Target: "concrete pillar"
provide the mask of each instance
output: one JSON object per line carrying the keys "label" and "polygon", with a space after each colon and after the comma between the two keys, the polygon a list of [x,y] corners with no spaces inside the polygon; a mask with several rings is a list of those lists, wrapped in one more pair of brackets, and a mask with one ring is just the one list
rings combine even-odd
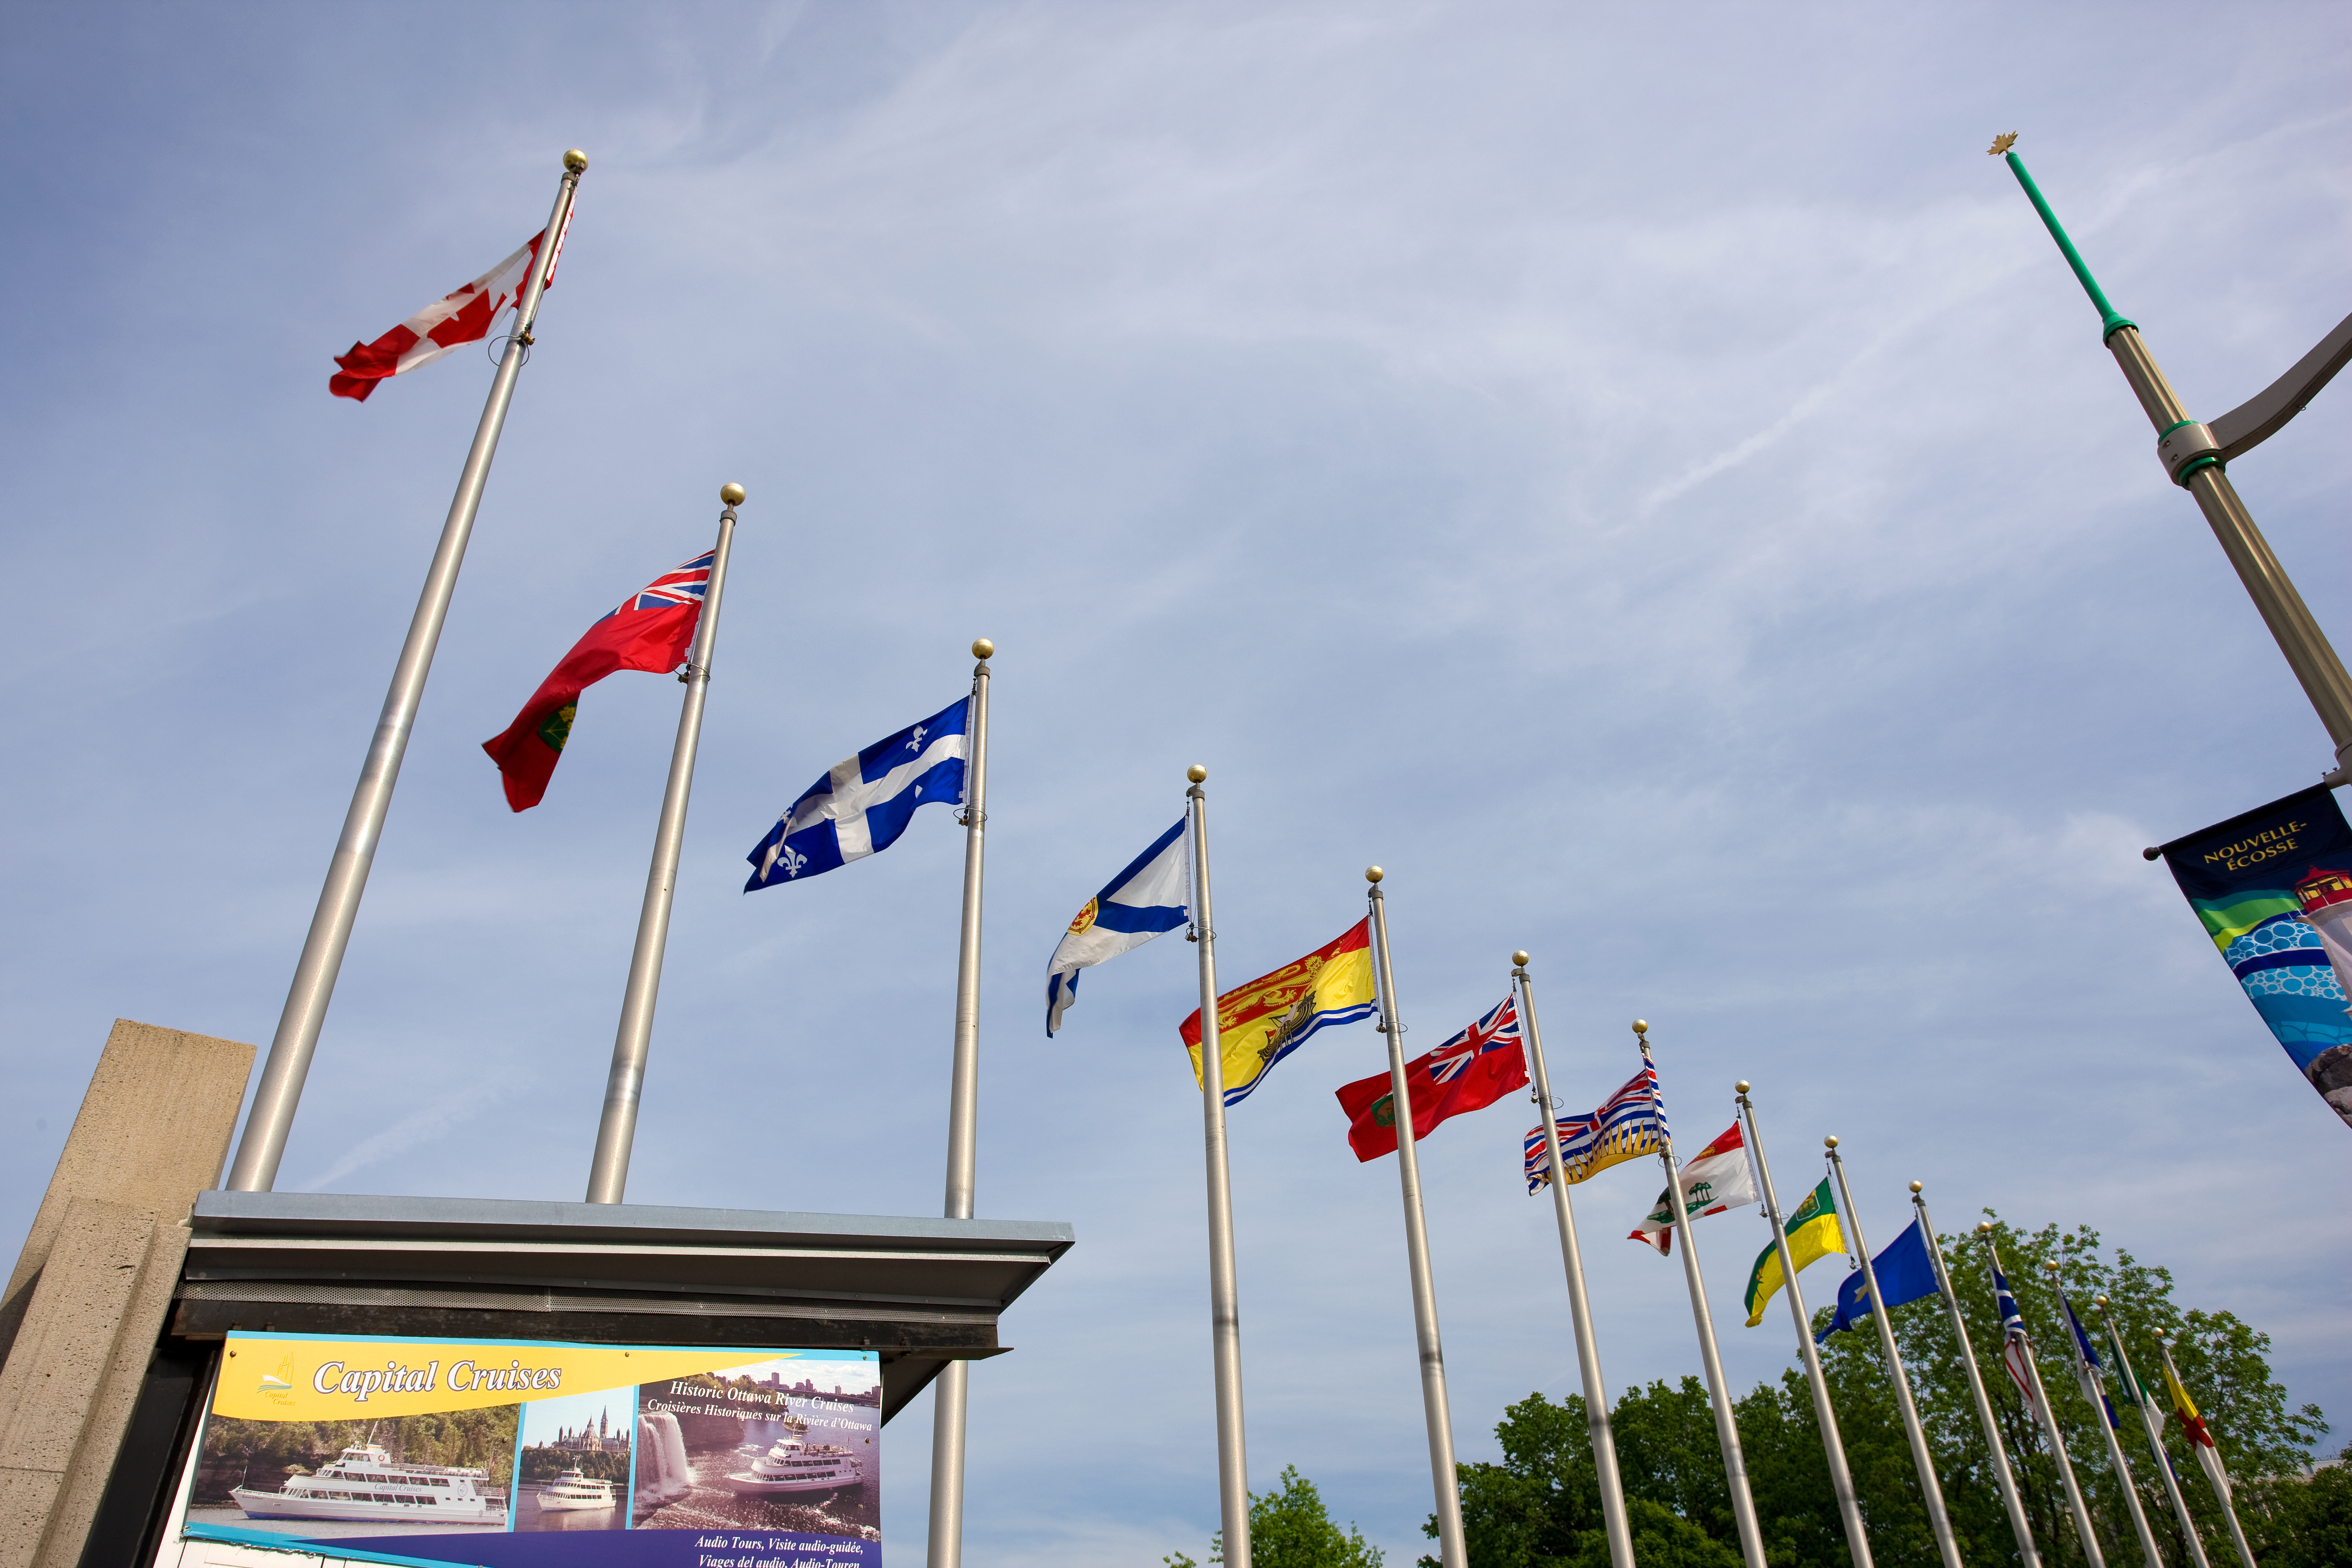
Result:
{"label": "concrete pillar", "polygon": [[194,1196],[218,1182],[256,1052],[248,1045],[117,1020],[0,1306],[0,1568],[71,1568],[78,1561],[176,1287]]}

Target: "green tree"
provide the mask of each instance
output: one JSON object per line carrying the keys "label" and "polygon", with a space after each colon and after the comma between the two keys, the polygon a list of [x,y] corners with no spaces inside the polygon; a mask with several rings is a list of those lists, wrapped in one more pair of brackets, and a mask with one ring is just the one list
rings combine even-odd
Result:
{"label": "green tree", "polygon": [[[1263,1494],[1251,1493],[1249,1510],[1251,1558],[1255,1568],[1381,1568],[1383,1553],[1367,1543],[1352,1521],[1345,1532],[1333,1521],[1314,1484],[1290,1465],[1281,1471],[1278,1489]],[[1162,1559],[1169,1568],[1198,1568],[1192,1558],[1180,1551]],[[1212,1538],[1211,1563],[1223,1563],[1221,1531]]]}

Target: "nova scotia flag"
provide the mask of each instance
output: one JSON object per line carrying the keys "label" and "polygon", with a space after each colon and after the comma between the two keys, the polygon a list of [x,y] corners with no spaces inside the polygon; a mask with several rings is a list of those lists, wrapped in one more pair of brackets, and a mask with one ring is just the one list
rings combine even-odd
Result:
{"label": "nova scotia flag", "polygon": [[960,805],[966,788],[967,731],[970,700],[966,697],[934,716],[872,745],[832,768],[799,798],[746,858],[756,869],[744,887],[747,892],[825,872],[887,847],[900,837],[916,808],[934,802]]}

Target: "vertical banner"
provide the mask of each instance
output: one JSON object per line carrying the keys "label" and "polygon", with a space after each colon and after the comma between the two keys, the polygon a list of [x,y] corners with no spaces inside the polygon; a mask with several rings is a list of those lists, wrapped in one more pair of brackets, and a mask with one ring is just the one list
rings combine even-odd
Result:
{"label": "vertical banner", "polygon": [[2327,786],[2311,788],[2165,845],[2160,851],[2177,882],[2259,1013],[2302,1074],[2348,1124],[2352,1124],[2352,1012],[2347,1012],[2347,991],[2352,991],[2352,832]]}
{"label": "vertical banner", "polygon": [[874,1352],[638,1346],[232,1332],[184,1491],[184,1510],[160,1563],[184,1568],[245,1560],[239,1549],[298,1550],[327,1563],[445,1563],[509,1568],[788,1568],[878,1563],[880,1372]]}

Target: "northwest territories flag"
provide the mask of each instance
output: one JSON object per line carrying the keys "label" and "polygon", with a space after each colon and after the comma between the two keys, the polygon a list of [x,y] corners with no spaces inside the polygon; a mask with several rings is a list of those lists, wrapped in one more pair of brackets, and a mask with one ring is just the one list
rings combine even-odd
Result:
{"label": "northwest territories flag", "polygon": [[916,810],[928,803],[961,804],[966,785],[968,697],[836,764],[803,793],[747,858],[755,869],[744,887],[747,892],[825,872],[892,846]]}
{"label": "northwest territories flag", "polygon": [[2352,991],[2352,831],[2327,787],[2315,786],[2163,846],[2159,853],[2259,1014],[2307,1080],[2348,1124],[2352,1124],[2352,1016],[2347,1015],[2347,991]]}
{"label": "northwest territories flag", "polygon": [[1177,821],[1085,905],[1070,924],[1049,961],[1046,1032],[1050,1038],[1059,1028],[1065,1012],[1074,1002],[1080,971],[1124,952],[1186,922],[1189,917],[1190,860],[1184,819]]}

